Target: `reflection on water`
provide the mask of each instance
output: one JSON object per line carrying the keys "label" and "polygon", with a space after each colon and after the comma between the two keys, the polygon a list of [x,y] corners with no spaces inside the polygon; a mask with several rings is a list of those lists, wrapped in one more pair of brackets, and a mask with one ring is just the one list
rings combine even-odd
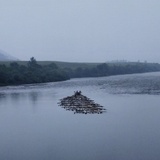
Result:
{"label": "reflection on water", "polygon": [[0,102],[3,101],[8,100],[12,102],[13,103],[18,103],[18,101],[21,101],[23,99],[29,98],[30,101],[34,103],[32,104],[36,104],[36,103],[41,96],[42,95],[38,92],[33,91],[25,93],[21,92],[15,92],[11,93],[13,92],[7,94],[3,93],[4,94],[0,94]]}
{"label": "reflection on water", "polygon": [[32,104],[37,104],[35,103],[39,100],[37,99],[40,98],[40,93],[33,91],[34,92],[30,92],[29,95],[30,100],[34,103]]}

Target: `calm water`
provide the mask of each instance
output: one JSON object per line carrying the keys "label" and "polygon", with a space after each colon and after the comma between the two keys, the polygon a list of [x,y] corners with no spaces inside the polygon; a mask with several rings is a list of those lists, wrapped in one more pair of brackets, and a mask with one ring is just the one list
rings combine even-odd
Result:
{"label": "calm water", "polygon": [[[28,85],[9,87],[0,87],[0,159],[3,160],[160,160],[160,129],[159,125],[160,119],[160,73],[148,73],[146,74],[139,74],[120,76],[115,76],[99,78],[94,78],[74,79],[64,82],[60,82],[36,85]],[[107,112],[103,114],[92,114],[88,115],[80,114],[75,114],[71,111],[67,111],[57,105],[60,99],[69,95],[72,95],[75,90],[81,90],[83,94],[94,100],[106,108]]]}

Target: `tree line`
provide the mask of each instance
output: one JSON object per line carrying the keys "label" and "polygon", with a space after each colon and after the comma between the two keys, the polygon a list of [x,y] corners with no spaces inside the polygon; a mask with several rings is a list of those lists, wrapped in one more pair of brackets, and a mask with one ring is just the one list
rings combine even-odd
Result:
{"label": "tree line", "polygon": [[36,59],[33,56],[27,63],[27,65],[21,65],[16,62],[12,62],[9,66],[2,64],[0,66],[0,86],[7,85],[16,85],[23,84],[42,83],[49,82],[62,81],[67,80],[71,78],[94,77],[108,76],[113,75],[129,74],[136,73],[140,73],[149,72],[160,71],[160,64],[154,63],[134,63],[114,64],[110,64],[104,63],[100,64],[90,67],[78,67],[74,69],[75,68],[64,68],[58,67],[55,63],[51,63],[46,65],[41,65],[37,63]]}
{"label": "tree line", "polygon": [[139,63],[133,63],[115,64],[109,64],[105,63],[97,65],[94,67],[88,68],[90,67],[86,68],[79,67],[75,69],[67,68],[65,68],[66,73],[68,74],[70,78],[74,78],[91,77],[98,77],[105,76],[118,75],[127,74],[140,73],[151,72],[160,71],[160,64],[156,63],[141,63],[137,62]]}
{"label": "tree line", "polygon": [[12,62],[9,66],[4,65],[0,65],[0,85],[14,85],[25,84],[38,83],[53,82],[57,81],[61,81],[69,79],[69,78],[62,68],[61,70],[56,64],[52,63],[48,65],[39,65],[34,57],[32,57],[28,63],[26,64],[28,65],[20,65],[16,62]]}

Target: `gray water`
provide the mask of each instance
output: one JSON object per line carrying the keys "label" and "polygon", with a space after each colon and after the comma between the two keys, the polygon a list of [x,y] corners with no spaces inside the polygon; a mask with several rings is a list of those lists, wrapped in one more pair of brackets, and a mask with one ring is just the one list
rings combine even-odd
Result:
{"label": "gray water", "polygon": [[[63,82],[50,83],[34,85],[27,85],[3,87],[0,88],[0,160],[160,160],[160,129],[159,125],[160,119],[160,72],[156,73],[139,74],[115,76],[99,78],[92,78],[74,79]],[[104,106],[107,112],[102,114],[75,114],[58,106],[59,99],[73,94],[75,90],[81,90],[84,95],[92,99],[97,103]]]}

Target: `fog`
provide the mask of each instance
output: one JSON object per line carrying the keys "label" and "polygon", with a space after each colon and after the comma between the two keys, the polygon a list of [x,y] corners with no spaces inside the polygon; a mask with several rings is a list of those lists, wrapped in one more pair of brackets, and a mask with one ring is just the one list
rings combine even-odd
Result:
{"label": "fog", "polygon": [[29,60],[29,58],[33,56],[38,60],[52,60],[74,62],[102,62],[114,60],[143,61],[156,62],[160,62],[160,54],[159,56],[160,48],[160,17],[159,19],[160,11],[160,0],[154,0],[99,0],[51,0],[0,0],[0,48],[13,56],[18,58],[21,60]]}

